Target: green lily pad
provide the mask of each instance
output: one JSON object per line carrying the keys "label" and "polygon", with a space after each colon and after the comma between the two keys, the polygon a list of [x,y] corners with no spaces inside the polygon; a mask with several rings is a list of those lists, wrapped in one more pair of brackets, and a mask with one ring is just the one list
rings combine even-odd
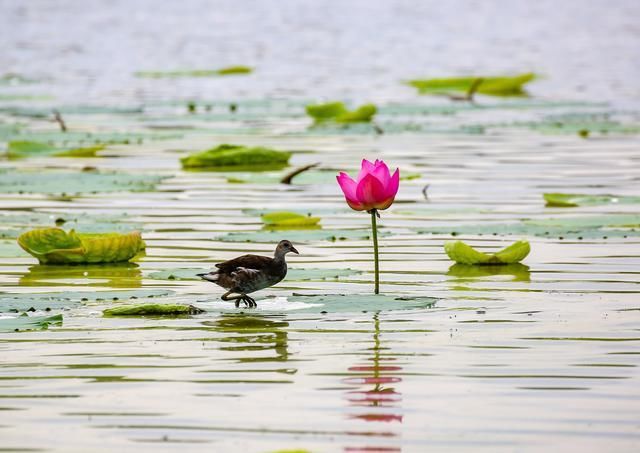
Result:
{"label": "green lily pad", "polygon": [[97,157],[96,153],[105,149],[106,145],[103,144],[94,146],[86,147],[73,148],[68,150],[57,152],[54,156],[63,157]]}
{"label": "green lily pad", "polygon": [[271,227],[284,227],[294,229],[297,227],[304,227],[317,226],[320,220],[320,217],[315,217],[303,215],[297,213],[284,211],[278,211],[262,214],[261,219],[265,225]]}
{"label": "green lily pad", "polygon": [[[323,313],[350,313],[366,311],[370,312],[381,311],[410,310],[432,308],[436,303],[438,299],[432,297],[420,296],[404,296],[357,294],[335,294],[307,295],[295,294],[288,298],[288,303],[304,303],[297,312]],[[261,307],[260,300],[257,305]]]}
{"label": "green lily pad", "polygon": [[0,293],[0,312],[20,312],[29,310],[32,308],[38,310],[72,308],[90,302],[137,300],[141,300],[159,298],[174,294],[174,292],[166,289],[158,289],[148,290],[82,291],[51,292],[41,293]]}
{"label": "green lily pad", "polygon": [[329,121],[340,123],[347,123],[370,122],[377,111],[377,107],[372,104],[365,104],[350,112],[342,102],[331,102],[329,103],[306,105],[306,113],[319,123]]}
{"label": "green lily pad", "polygon": [[61,157],[96,157],[97,152],[105,149],[106,145],[100,145],[67,149],[62,148],[45,143],[28,141],[19,141],[15,140],[9,142],[7,150],[7,156],[14,158],[43,155],[53,155]]}
{"label": "green lily pad", "polygon": [[479,264],[511,264],[520,262],[529,254],[530,250],[529,242],[525,241],[518,241],[496,253],[491,255],[478,251],[461,241],[450,241],[445,244],[445,250],[450,259],[457,263],[470,265]]}
{"label": "green lily pad", "polygon": [[275,169],[282,168],[288,165],[288,161],[291,156],[290,152],[281,151],[260,147],[248,147],[236,145],[223,144],[209,150],[192,154],[186,157],[180,158],[184,169],[189,169],[214,168],[223,169],[246,168]]}
{"label": "green lily pad", "polygon": [[445,78],[423,79],[410,80],[408,84],[418,89],[419,94],[446,94],[450,92],[467,92],[476,80],[481,79],[480,83],[475,92],[483,94],[497,96],[520,96],[525,94],[523,86],[535,79],[536,75],[532,73],[526,73],[514,76],[502,76],[498,77],[492,76],[477,76]]}
{"label": "green lily pad", "polygon": [[48,329],[49,326],[54,325],[62,325],[63,320],[63,316],[60,314],[52,316],[29,316],[25,313],[16,317],[0,319],[0,332],[40,330]]}
{"label": "green lily pad", "polygon": [[531,219],[510,223],[487,223],[474,225],[448,226],[438,226],[417,229],[419,234],[451,234],[452,236],[465,235],[522,236],[536,236],[550,238],[576,238],[580,239],[593,238],[600,238],[604,239],[615,237],[640,236],[640,215],[628,214],[612,214],[608,215],[540,219]]}
{"label": "green lily pad", "polygon": [[568,207],[589,206],[607,204],[633,204],[640,203],[640,197],[634,196],[620,196],[604,194],[600,195],[575,194],[555,193],[544,193],[543,196],[547,206],[552,207]]}
{"label": "green lily pad", "polygon": [[135,192],[152,191],[166,176],[142,174],[127,174],[123,173],[90,171],[76,172],[52,170],[48,171],[40,170],[36,171],[26,170],[0,169],[0,193],[34,193],[72,195],[87,193],[122,192],[126,191]]}
{"label": "green lily pad", "polygon": [[68,264],[91,263],[110,263],[126,261],[130,260],[146,247],[139,232],[132,232],[127,234],[113,233],[77,233],[73,230],[67,232],[59,228],[44,228],[29,231],[18,237],[18,244],[26,251],[38,259],[41,264]]}
{"label": "green lily pad", "polygon": [[135,77],[146,78],[188,78],[211,77],[230,75],[240,75],[249,74],[254,71],[251,67],[238,65],[236,66],[231,66],[218,69],[181,70],[171,71],[139,71],[135,73]]}
{"label": "green lily pad", "polygon": [[102,312],[105,317],[134,316],[167,316],[190,315],[202,314],[204,311],[192,305],[168,304],[143,304],[141,305],[125,305],[106,309]]}
{"label": "green lily pad", "polygon": [[[337,241],[349,239],[369,239],[371,233],[367,230],[327,230],[320,229],[316,230],[292,230],[284,232],[272,231],[267,230],[255,232],[234,232],[215,238],[218,240],[226,242],[235,242],[276,243],[285,238],[295,243],[305,243],[317,241]],[[379,236],[387,235],[390,233],[378,231]]]}

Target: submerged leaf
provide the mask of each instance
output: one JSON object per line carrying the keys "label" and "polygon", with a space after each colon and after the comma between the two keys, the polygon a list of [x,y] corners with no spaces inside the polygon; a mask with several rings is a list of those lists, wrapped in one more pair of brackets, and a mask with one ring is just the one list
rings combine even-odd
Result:
{"label": "submerged leaf", "polygon": [[192,305],[168,304],[144,304],[142,305],[125,305],[106,309],[103,311],[103,315],[108,317],[127,316],[165,316],[188,315],[194,315],[204,313],[204,310],[198,308]]}
{"label": "submerged leaf", "polygon": [[516,96],[525,94],[523,86],[536,78],[536,75],[532,73],[527,73],[514,76],[489,77],[481,76],[460,77],[410,80],[408,84],[418,89],[420,94],[445,94],[452,91],[463,92],[467,92],[476,81],[481,80],[476,90],[478,93],[497,96]]}
{"label": "submerged leaf", "polygon": [[457,263],[470,265],[477,264],[511,264],[520,262],[529,254],[530,250],[529,242],[525,241],[518,241],[498,252],[491,255],[478,251],[461,241],[450,241],[445,244],[445,250],[450,259]]}
{"label": "submerged leaf", "polygon": [[239,168],[243,169],[256,167],[274,169],[285,167],[288,163],[292,153],[288,152],[275,150],[262,147],[247,147],[238,145],[223,144],[209,150],[192,154],[186,157],[181,158],[182,165],[185,169],[202,168],[215,168],[228,169]]}
{"label": "submerged leaf", "polygon": [[26,251],[38,259],[41,264],[68,264],[91,263],[110,263],[128,261],[139,253],[145,246],[139,232],[132,232],[127,234],[113,233],[78,234],[73,230],[67,232],[59,228],[44,228],[32,230],[23,234],[18,237],[18,244]]}
{"label": "submerged leaf", "polygon": [[567,207],[588,206],[614,203],[623,204],[631,204],[640,203],[640,197],[632,196],[620,196],[605,194],[599,195],[577,194],[553,193],[544,193],[543,197],[548,207]]}
{"label": "submerged leaf", "polygon": [[306,113],[313,118],[317,123],[331,121],[338,123],[347,123],[370,122],[377,111],[377,107],[372,104],[366,104],[361,106],[354,110],[349,111],[342,102],[333,102],[324,104],[306,105]]}
{"label": "submerged leaf", "polygon": [[15,331],[41,330],[46,329],[51,325],[61,325],[63,321],[63,316],[60,314],[52,316],[28,316],[25,312],[21,315],[16,317],[0,319],[0,331],[6,332]]}
{"label": "submerged leaf", "polygon": [[281,211],[262,214],[261,219],[265,225],[275,227],[285,227],[289,228],[314,226],[318,224],[321,218],[317,217],[307,216],[292,212]]}

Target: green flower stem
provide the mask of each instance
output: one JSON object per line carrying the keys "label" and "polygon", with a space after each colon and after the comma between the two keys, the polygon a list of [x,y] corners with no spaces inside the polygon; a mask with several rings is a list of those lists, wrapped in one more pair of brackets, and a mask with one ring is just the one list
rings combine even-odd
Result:
{"label": "green flower stem", "polygon": [[372,230],[373,234],[374,258],[375,286],[374,293],[379,295],[379,264],[377,230],[377,223],[376,219],[378,214],[376,208],[369,211],[371,215]]}

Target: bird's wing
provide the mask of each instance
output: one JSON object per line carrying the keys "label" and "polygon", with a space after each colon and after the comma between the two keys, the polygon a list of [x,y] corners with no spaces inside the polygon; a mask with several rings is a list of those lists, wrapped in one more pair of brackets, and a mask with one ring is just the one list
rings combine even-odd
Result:
{"label": "bird's wing", "polygon": [[255,255],[246,255],[214,265],[219,269],[219,272],[230,273],[234,272],[240,268],[255,270],[261,270],[268,266],[268,265],[273,259],[268,257]]}
{"label": "bird's wing", "polygon": [[243,286],[247,283],[259,278],[261,274],[261,270],[239,267],[230,275],[237,286]]}

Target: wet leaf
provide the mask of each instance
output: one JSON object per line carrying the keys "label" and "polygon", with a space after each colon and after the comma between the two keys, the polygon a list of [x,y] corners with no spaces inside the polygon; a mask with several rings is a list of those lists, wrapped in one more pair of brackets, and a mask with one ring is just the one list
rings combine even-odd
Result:
{"label": "wet leaf", "polygon": [[0,169],[0,193],[34,193],[74,195],[84,193],[119,192],[129,191],[133,192],[152,191],[166,176],[143,174],[131,174],[111,172],[102,172],[94,171],[76,172],[52,170],[42,170],[34,171],[26,170]]}
{"label": "wet leaf", "polygon": [[445,243],[445,250],[450,259],[457,263],[470,265],[479,264],[511,264],[520,262],[529,254],[530,250],[529,242],[525,241],[518,241],[496,253],[491,255],[478,251],[461,241],[451,241]]}
{"label": "wet leaf", "polygon": [[266,213],[261,216],[261,218],[264,224],[268,226],[293,228],[298,227],[306,227],[318,225],[320,219],[319,217],[315,217],[303,215],[297,213],[284,211],[277,211],[275,212]]}
{"label": "wet leaf", "polygon": [[576,194],[554,193],[544,193],[543,196],[547,206],[552,207],[566,207],[589,206],[607,204],[631,204],[640,203],[640,197],[630,196],[620,196],[604,194],[600,195]]}
{"label": "wet leaf", "polygon": [[67,232],[59,228],[44,228],[29,231],[19,236],[18,243],[23,249],[38,259],[41,264],[68,264],[91,263],[109,263],[127,261],[131,259],[144,249],[145,245],[139,232],[132,232],[127,234],[113,233],[77,233],[73,230]]}
{"label": "wet leaf", "polygon": [[107,317],[130,316],[166,316],[189,315],[202,314],[204,311],[192,305],[168,304],[144,304],[140,305],[126,305],[105,309],[102,314]]}
{"label": "wet leaf", "polygon": [[223,144],[209,150],[192,154],[186,157],[181,158],[182,165],[186,169],[212,168],[225,169],[231,169],[236,168],[240,169],[251,168],[267,169],[282,168],[286,166],[292,153],[260,147],[248,147],[236,145]]}
{"label": "wet leaf", "polygon": [[498,96],[516,96],[525,94],[524,85],[534,80],[537,76],[532,73],[527,73],[514,76],[476,76],[445,78],[423,79],[410,80],[408,84],[418,89],[419,94],[446,94],[452,92],[467,92],[476,80],[482,79],[476,91],[482,94]]}
{"label": "wet leaf", "polygon": [[40,330],[48,329],[49,326],[54,325],[62,325],[63,320],[63,316],[60,314],[52,316],[28,316],[25,312],[21,315],[16,317],[0,319],[0,332]]}

